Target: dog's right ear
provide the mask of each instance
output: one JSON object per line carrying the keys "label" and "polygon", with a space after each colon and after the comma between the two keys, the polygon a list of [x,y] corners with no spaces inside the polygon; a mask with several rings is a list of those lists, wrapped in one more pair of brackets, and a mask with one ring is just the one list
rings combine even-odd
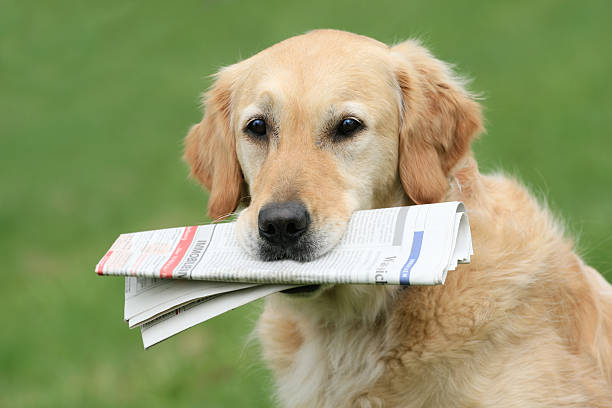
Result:
{"label": "dog's right ear", "polygon": [[210,193],[208,203],[208,213],[212,220],[218,220],[232,213],[238,207],[243,179],[236,153],[234,140],[230,127],[232,86],[235,78],[234,66],[221,70],[216,76],[215,85],[204,95],[205,114],[202,121],[191,128],[185,139],[184,158],[191,168],[191,176],[198,180]]}

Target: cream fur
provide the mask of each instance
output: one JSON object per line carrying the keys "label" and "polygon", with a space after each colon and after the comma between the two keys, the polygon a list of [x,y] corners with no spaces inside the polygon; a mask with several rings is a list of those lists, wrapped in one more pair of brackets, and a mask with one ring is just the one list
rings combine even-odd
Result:
{"label": "cream fur", "polygon": [[[501,174],[481,175],[470,152],[470,141],[482,130],[480,107],[449,68],[412,40],[390,47],[365,37],[325,29],[289,39],[222,71],[207,98],[205,118],[187,136],[185,155],[194,175],[211,191],[209,211],[214,218],[233,211],[242,199],[247,208],[239,214],[239,232],[246,249],[254,251],[258,244],[256,220],[258,210],[268,202],[300,198],[313,216],[313,227],[320,240],[319,255],[332,248],[339,239],[353,210],[451,200],[463,201],[468,209],[475,253],[471,263],[449,273],[445,285],[432,287],[331,286],[305,297],[277,294],[269,297],[257,327],[265,359],[276,376],[279,402],[288,407],[595,407],[612,407],[612,287],[594,270],[581,261],[557,220],[516,181]],[[330,143],[322,129],[330,118],[342,111],[360,115],[368,129],[344,144]],[[277,126],[265,143],[254,142],[241,131],[252,114],[264,114]]]}
{"label": "cream fur", "polygon": [[[334,288],[313,299],[294,299],[280,294],[269,298],[258,327],[266,358],[277,373],[280,398],[285,406],[311,406],[484,407],[607,407],[612,406],[610,343],[612,336],[612,291],[605,281],[574,254],[571,242],[563,237],[561,228],[518,182],[500,175],[484,176],[479,174],[473,161],[469,159],[459,175],[462,191],[452,187],[445,199],[464,201],[468,209],[476,253],[471,264],[450,273],[443,287],[382,288],[362,289]],[[288,330],[301,338],[300,346],[293,338],[289,344],[285,336]]]}

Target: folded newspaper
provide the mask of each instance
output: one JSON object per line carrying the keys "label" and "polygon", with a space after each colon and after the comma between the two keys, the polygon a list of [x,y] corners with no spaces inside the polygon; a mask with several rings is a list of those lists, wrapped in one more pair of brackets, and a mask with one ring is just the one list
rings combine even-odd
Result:
{"label": "folded newspaper", "polygon": [[240,247],[235,234],[235,223],[214,224],[121,234],[97,265],[95,271],[100,275],[125,275],[125,319],[131,328],[140,326],[145,349],[203,321],[272,293],[307,284],[377,284],[428,285],[443,284],[449,270],[453,270],[461,263],[468,263],[473,252],[469,225],[463,204],[459,202],[444,203],[360,211],[354,213],[340,242],[331,252],[311,262],[298,262],[289,260],[266,262],[252,258]]}

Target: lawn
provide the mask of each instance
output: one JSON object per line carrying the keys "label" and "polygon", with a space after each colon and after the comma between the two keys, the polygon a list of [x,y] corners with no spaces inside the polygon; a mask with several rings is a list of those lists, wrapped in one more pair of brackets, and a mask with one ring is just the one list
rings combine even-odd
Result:
{"label": "lawn", "polygon": [[187,168],[181,160],[182,139],[190,125],[200,119],[199,95],[210,83],[208,74],[289,36],[315,28],[338,28],[365,34],[390,43],[418,35],[440,58],[455,63],[459,71],[473,78],[472,89],[483,94],[488,131],[474,147],[483,170],[504,170],[520,177],[564,219],[571,234],[579,237],[578,248],[588,262],[612,278],[611,250],[612,244],[612,86],[608,78],[612,67],[610,15],[612,7],[608,1],[570,2],[561,1],[515,2],[480,1],[378,2],[331,1],[289,2],[186,1],[173,3],[164,1],[36,2],[0,0],[0,229],[2,280],[0,299],[4,315],[0,339],[0,406],[15,407],[226,406],[268,407],[273,403],[271,377],[259,360],[257,346],[246,342],[262,303],[256,303],[218,317],[145,352],[137,331],[129,331],[122,321],[122,279],[95,277],[92,267],[119,233],[207,222],[205,193],[187,177]]}

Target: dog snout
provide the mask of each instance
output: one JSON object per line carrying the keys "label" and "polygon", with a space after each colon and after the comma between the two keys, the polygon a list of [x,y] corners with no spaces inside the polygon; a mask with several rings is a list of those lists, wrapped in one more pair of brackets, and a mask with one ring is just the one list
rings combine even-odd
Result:
{"label": "dog snout", "polygon": [[288,248],[296,244],[300,237],[307,231],[311,221],[309,212],[301,202],[294,201],[279,203],[271,203],[266,205],[259,211],[258,220],[259,235],[271,245],[284,248]]}

